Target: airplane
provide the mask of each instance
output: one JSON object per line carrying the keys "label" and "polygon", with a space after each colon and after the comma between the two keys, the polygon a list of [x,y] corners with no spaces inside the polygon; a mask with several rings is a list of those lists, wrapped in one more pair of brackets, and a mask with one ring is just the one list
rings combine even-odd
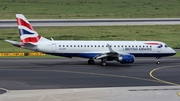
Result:
{"label": "airplane", "polygon": [[134,63],[135,59],[135,57],[156,57],[156,64],[160,64],[160,58],[163,57],[175,55],[176,53],[173,49],[166,44],[162,42],[158,41],[106,41],[100,41],[70,40],[56,40],[52,39],[50,40],[46,38],[43,37],[37,33],[29,22],[25,17],[23,14],[16,14],[16,18],[18,26],[21,42],[14,41],[10,40],[6,40],[4,41],[9,42],[18,47],[23,48],[30,50],[37,51],[57,56],[70,57],[68,58],[77,57],[85,58],[89,59],[87,63],[91,65],[95,64],[95,60],[101,60],[99,65],[105,66],[107,65],[107,61],[112,61],[114,60],[118,62],[123,64],[127,64]]}

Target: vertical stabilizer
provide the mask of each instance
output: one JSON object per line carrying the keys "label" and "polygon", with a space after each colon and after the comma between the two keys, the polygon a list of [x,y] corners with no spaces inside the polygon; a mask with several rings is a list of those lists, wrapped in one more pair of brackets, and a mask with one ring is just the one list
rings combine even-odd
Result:
{"label": "vertical stabilizer", "polygon": [[18,26],[20,37],[22,44],[23,45],[26,43],[36,44],[38,41],[49,41],[49,40],[41,36],[37,33],[29,22],[24,16],[23,14],[16,14],[16,18]]}

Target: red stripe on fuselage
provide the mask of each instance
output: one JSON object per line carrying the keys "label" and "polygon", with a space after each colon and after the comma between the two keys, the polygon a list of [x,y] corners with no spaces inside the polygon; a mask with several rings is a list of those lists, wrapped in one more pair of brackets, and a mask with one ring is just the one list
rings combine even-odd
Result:
{"label": "red stripe on fuselage", "polygon": [[146,43],[144,44],[153,45],[160,45],[160,43]]}
{"label": "red stripe on fuselage", "polygon": [[34,30],[33,27],[28,23],[23,20],[19,18],[16,18],[17,22],[18,25],[25,26],[31,30],[35,31]]}

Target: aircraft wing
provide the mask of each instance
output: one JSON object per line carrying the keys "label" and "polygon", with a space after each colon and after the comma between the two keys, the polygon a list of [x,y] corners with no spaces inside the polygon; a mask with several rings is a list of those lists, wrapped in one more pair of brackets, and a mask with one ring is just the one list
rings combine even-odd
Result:
{"label": "aircraft wing", "polygon": [[128,54],[129,53],[119,52],[107,52],[100,54],[92,58],[97,59],[103,59],[104,58],[111,57],[115,58],[120,56],[124,54]]}
{"label": "aircraft wing", "polygon": [[128,54],[129,53],[121,52],[117,52],[113,50],[109,44],[107,44],[109,51],[110,52],[105,52],[94,57],[94,59],[101,59],[109,57],[115,58],[120,56],[124,54]]}
{"label": "aircraft wing", "polygon": [[94,57],[94,59],[100,59],[108,57],[108,55],[106,54],[101,54],[99,55]]}

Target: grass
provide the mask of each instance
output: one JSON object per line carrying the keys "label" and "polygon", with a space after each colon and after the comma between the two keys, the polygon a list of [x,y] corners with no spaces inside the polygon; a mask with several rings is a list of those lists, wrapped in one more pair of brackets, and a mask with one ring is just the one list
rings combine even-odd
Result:
{"label": "grass", "polygon": [[[55,39],[56,40],[149,40],[160,41],[164,42],[173,48],[180,48],[180,39],[179,41],[180,35],[180,25],[166,25],[168,26],[160,25],[156,25],[154,26],[100,26],[92,27],[94,26],[69,27],[58,27],[36,28],[36,31],[43,36],[50,39],[51,37]],[[0,45],[1,49],[0,52],[13,52],[28,51],[23,49],[21,49],[16,47],[12,47],[12,45],[3,41],[6,39],[19,41],[19,36],[17,28],[8,28],[6,29],[0,29]]]}
{"label": "grass", "polygon": [[14,15],[17,13],[21,13],[25,14],[27,18],[34,19],[49,19],[70,18],[149,18],[176,17],[180,17],[180,0],[0,0],[0,19],[14,19]]}
{"label": "grass", "polygon": [[177,51],[175,56],[172,57],[180,57],[180,51]]}

